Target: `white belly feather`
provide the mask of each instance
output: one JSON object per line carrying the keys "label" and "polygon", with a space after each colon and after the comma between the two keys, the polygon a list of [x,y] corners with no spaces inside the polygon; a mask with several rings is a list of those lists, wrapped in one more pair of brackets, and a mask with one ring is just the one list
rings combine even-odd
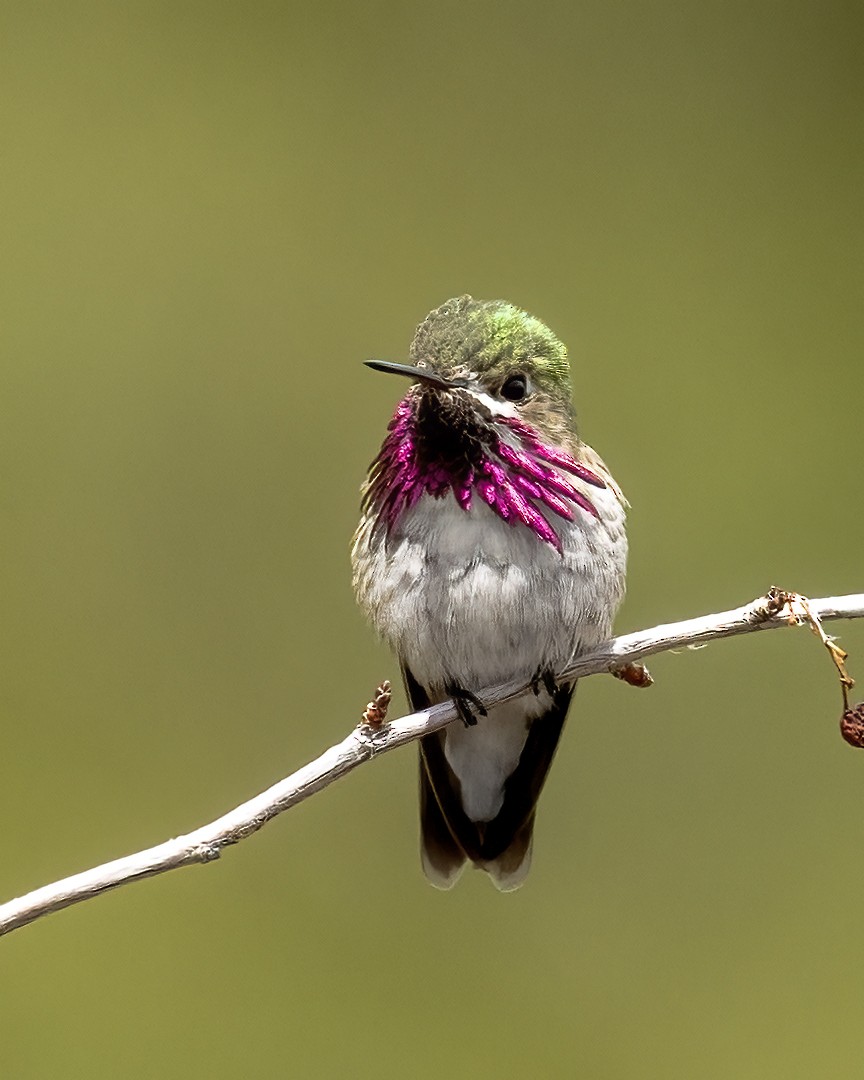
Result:
{"label": "white belly feather", "polygon": [[386,543],[372,543],[368,522],[359,531],[355,548],[355,584],[360,602],[381,634],[424,687],[440,687],[450,679],[471,690],[516,678],[530,678],[540,666],[560,669],[577,651],[606,637],[623,593],[626,546],[623,509],[610,489],[591,490],[600,521],[577,509],[575,522],[553,519],[562,541],[563,555],[541,540],[527,526],[506,524],[478,498],[468,513],[461,509],[450,495],[438,500],[427,494],[402,517]]}
{"label": "white belly feather", "polygon": [[[607,637],[623,593],[626,552],[623,507],[609,488],[590,492],[601,519],[576,509],[574,522],[552,519],[562,541],[563,555],[537,537],[527,526],[506,524],[478,498],[467,513],[449,495],[437,500],[426,493],[412,510],[405,512],[387,541],[372,542],[371,521],[362,523],[354,549],[355,583],[359,600],[378,630],[434,701],[447,697],[445,686],[449,681],[474,692],[511,679],[530,679],[540,668],[560,671],[577,652]],[[466,814],[474,821],[491,821],[502,807],[505,780],[517,766],[531,720],[549,708],[546,692],[495,708],[470,730],[454,724],[446,730],[445,754],[461,783]]]}

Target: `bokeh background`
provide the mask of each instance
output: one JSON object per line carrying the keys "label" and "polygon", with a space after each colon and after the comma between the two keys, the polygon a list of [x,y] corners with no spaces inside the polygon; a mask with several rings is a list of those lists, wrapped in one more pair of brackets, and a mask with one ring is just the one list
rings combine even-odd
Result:
{"label": "bokeh background", "polygon": [[[398,671],[353,607],[347,554],[362,479],[401,388],[360,366],[367,355],[401,359],[424,312],[456,293],[508,298],[545,319],[570,346],[582,433],[605,455],[632,501],[630,591],[618,625],[622,631],[739,605],[775,583],[816,596],[862,590],[862,18],[859,4],[829,3],[262,3],[4,4],[0,20],[0,370],[2,721],[0,871],[3,899],[208,822],[345,736],[377,681]],[[417,865],[414,748],[370,764],[269,826],[216,863],[143,882],[35,923],[0,942],[0,1056],[5,1077],[400,1077],[785,1078],[860,1076],[864,950],[858,925],[864,879],[864,760],[838,738],[839,690],[825,652],[805,630],[758,635],[655,660],[649,693],[598,677],[585,682],[541,807],[533,872],[522,892],[502,897],[478,874],[445,896],[426,887]],[[835,625],[864,680],[864,624]]]}

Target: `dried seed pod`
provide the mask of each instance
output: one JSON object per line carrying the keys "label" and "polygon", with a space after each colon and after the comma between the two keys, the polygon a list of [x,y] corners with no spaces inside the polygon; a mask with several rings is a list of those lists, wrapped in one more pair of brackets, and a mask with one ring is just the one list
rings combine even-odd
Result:
{"label": "dried seed pod", "polygon": [[858,748],[864,747],[864,701],[846,709],[841,717],[840,726],[841,735],[847,743]]}

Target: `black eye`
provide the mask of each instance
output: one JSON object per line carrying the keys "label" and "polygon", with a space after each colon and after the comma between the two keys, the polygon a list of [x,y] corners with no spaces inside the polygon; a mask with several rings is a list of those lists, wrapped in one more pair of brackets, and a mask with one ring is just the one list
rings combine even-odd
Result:
{"label": "black eye", "polygon": [[517,373],[508,377],[502,385],[500,393],[502,397],[509,401],[516,402],[523,400],[528,396],[529,391],[528,378],[523,374]]}

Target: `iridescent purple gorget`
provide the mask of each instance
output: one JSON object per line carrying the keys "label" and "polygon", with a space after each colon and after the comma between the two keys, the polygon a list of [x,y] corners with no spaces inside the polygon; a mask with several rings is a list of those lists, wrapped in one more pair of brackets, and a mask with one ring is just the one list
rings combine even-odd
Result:
{"label": "iridescent purple gorget", "polygon": [[599,515],[592,502],[557,471],[563,469],[596,488],[606,488],[604,480],[564,450],[544,444],[536,430],[516,417],[491,416],[480,448],[475,448],[474,461],[455,471],[440,461],[422,461],[418,451],[415,397],[411,391],[400,402],[388,427],[388,434],[374,464],[365,498],[389,529],[393,527],[405,510],[414,507],[424,493],[440,499],[451,492],[461,509],[469,512],[475,492],[502,520],[514,526],[520,523],[528,527],[542,540],[561,552],[563,548],[557,532],[537,504],[568,521],[574,518],[573,504],[597,519]]}

